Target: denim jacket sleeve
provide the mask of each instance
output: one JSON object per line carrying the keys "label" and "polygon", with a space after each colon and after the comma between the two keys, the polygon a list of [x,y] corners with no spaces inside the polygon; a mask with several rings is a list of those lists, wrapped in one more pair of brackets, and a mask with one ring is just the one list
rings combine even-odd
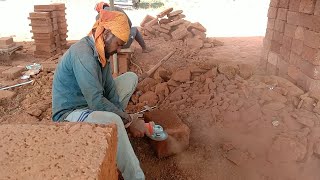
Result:
{"label": "denim jacket sleeve", "polygon": [[[82,56],[75,57],[73,64],[73,70],[78,84],[84,97],[86,100],[89,108],[93,110],[100,111],[107,111],[112,112],[120,116],[123,120],[127,119],[127,114],[121,109],[120,109],[114,104],[105,97],[104,96],[104,86],[103,88],[101,77],[98,76],[102,76],[101,71],[101,67],[98,62],[93,56],[82,54]],[[112,86],[114,86],[114,82],[113,82]],[[114,91],[114,87],[112,88]]]}

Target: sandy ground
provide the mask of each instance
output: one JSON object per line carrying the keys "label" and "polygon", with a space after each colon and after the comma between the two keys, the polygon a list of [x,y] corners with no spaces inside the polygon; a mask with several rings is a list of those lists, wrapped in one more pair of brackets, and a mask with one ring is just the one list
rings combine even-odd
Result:
{"label": "sandy ground", "polygon": [[[157,102],[161,109],[173,109],[191,130],[190,139],[190,147],[182,153],[168,158],[158,159],[151,149],[147,138],[137,139],[130,139],[148,179],[199,179],[207,180],[211,179],[228,180],[316,180],[320,179],[318,171],[320,167],[320,128],[319,113],[320,106],[315,106],[318,100],[311,97],[293,84],[282,78],[258,75],[252,75],[258,67],[264,32],[266,27],[267,1],[228,1],[214,1],[210,4],[200,1],[189,3],[177,1],[169,3],[165,6],[174,6],[184,10],[188,20],[201,22],[208,30],[207,35],[211,37],[217,37],[225,45],[193,51],[179,42],[164,41],[160,38],[145,40],[152,49],[151,53],[141,53],[140,47],[134,42],[135,53],[133,61],[145,71],[149,69],[174,48],[178,51],[161,67],[168,72],[172,81],[174,77],[173,73],[180,70],[191,71],[191,83],[178,83],[174,85],[162,79],[149,79],[152,85],[142,88],[142,94],[151,91],[155,91],[155,87],[160,84],[169,88],[170,92],[165,100]],[[11,99],[0,102],[0,123],[32,122],[41,123],[51,121],[51,85],[53,76],[53,72],[42,72],[36,76],[34,84],[12,89],[17,94]],[[78,39],[85,35],[92,24],[95,14],[92,10],[92,2],[77,3],[73,1],[67,1],[69,31],[69,39]],[[24,1],[25,6],[17,11],[17,15],[3,21],[6,25],[1,27],[1,35],[16,35],[15,39],[27,40],[30,36],[27,17],[32,8],[32,4],[38,1]],[[25,50],[21,51],[17,57],[7,65],[14,66],[27,62],[35,62],[46,61],[42,59],[36,59],[31,55],[32,43],[24,43]],[[160,10],[135,10],[127,12],[137,25],[146,14],[156,15]],[[0,1],[1,13],[10,11],[18,1]],[[132,111],[141,108],[141,102],[132,99],[127,110]],[[5,84],[14,83],[1,78],[0,83]],[[89,12],[87,17],[81,16],[84,11]],[[131,66],[132,71],[139,72],[135,66]],[[72,8],[74,4],[77,9]]]}

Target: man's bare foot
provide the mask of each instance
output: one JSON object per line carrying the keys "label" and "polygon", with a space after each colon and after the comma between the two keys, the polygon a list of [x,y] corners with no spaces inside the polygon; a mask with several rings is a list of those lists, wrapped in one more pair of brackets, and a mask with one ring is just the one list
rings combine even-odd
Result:
{"label": "man's bare foot", "polygon": [[151,52],[151,49],[147,47],[147,48],[142,49],[142,53],[147,53]]}

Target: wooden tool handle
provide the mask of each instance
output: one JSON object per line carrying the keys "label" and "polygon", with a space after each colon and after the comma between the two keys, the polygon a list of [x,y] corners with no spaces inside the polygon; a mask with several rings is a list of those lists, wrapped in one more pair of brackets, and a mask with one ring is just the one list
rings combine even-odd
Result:
{"label": "wooden tool handle", "polygon": [[147,72],[148,77],[149,77],[161,66],[163,62],[169,59],[175,52],[175,51],[176,50],[172,51],[163,58],[153,67],[148,71]]}

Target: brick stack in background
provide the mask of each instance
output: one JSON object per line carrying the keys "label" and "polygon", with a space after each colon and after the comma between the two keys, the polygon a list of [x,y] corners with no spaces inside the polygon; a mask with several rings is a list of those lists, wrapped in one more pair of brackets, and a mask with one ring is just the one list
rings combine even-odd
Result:
{"label": "brick stack in background", "polygon": [[67,25],[65,15],[66,15],[65,10],[66,9],[64,4],[56,3],[55,4],[43,5],[34,5],[34,12],[30,13],[30,17],[32,30],[33,36],[32,38],[34,39],[36,48],[35,47],[34,56],[37,57],[44,58],[48,58],[60,53],[61,53],[61,50],[66,48],[67,40],[66,42],[67,34]]}
{"label": "brick stack in background", "polygon": [[222,45],[222,43],[215,40],[211,38],[206,38],[206,28],[198,22],[192,23],[184,19],[186,16],[184,15],[182,10],[173,11],[173,7],[165,10],[160,13],[155,17],[148,15],[144,18],[140,25],[142,27],[142,31],[144,35],[150,38],[161,37],[168,41],[171,40],[183,40],[185,44],[189,47],[193,49],[208,48],[218,45]]}
{"label": "brick stack in background", "polygon": [[310,93],[314,97],[320,100],[320,53],[319,49],[320,45],[320,1],[314,0],[271,0],[268,15],[268,19],[267,28],[264,40],[261,61],[269,74],[281,76],[291,81]]}
{"label": "brick stack in background", "polygon": [[13,38],[11,37],[0,37],[0,49],[8,49],[13,47],[17,44],[13,41]]}

